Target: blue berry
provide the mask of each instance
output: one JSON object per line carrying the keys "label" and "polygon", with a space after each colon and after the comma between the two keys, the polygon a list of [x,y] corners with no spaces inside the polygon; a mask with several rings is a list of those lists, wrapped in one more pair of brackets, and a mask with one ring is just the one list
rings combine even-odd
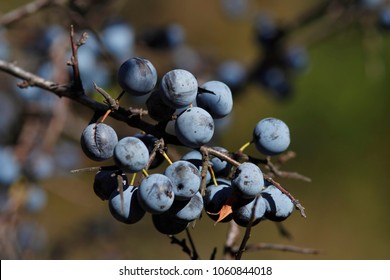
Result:
{"label": "blue berry", "polygon": [[360,0],[358,1],[361,7],[366,9],[369,10],[377,10],[384,2],[384,0]]}
{"label": "blue berry", "polygon": [[262,190],[264,185],[264,180],[262,172],[258,166],[250,162],[244,162],[238,166],[233,176],[232,181],[232,185],[240,194],[244,198],[252,198],[259,194]]}
{"label": "blue berry", "polygon": [[389,30],[390,28],[390,5],[385,5],[378,13],[378,20],[379,26],[385,30]]}
{"label": "blue berry", "polygon": [[[58,99],[52,94],[37,87],[20,88],[18,86],[15,91],[19,92],[24,101],[26,101],[35,106],[40,110],[48,112],[52,112]],[[46,62],[41,64],[37,70],[37,75],[45,79],[50,80],[54,79],[53,75],[55,67],[52,62]],[[80,70],[81,72],[81,67]]]}
{"label": "blue berry", "polygon": [[139,188],[138,197],[142,207],[148,212],[154,214],[160,214],[168,210],[172,205],[174,200],[173,183],[166,175],[155,173],[150,175],[142,180]]}
{"label": "blue berry", "polygon": [[57,144],[54,151],[53,152],[54,163],[57,170],[61,172],[74,168],[76,166],[80,165],[81,160],[78,153],[79,152],[78,148],[75,143],[68,141],[70,140],[66,140],[58,143]]}
{"label": "blue berry", "polygon": [[9,45],[9,43],[4,30],[2,27],[0,30],[0,59],[5,60],[7,60],[8,59],[10,55],[10,51],[11,49]]}
{"label": "blue berry", "polygon": [[223,82],[231,89],[233,93],[238,90],[244,85],[247,78],[247,72],[245,68],[240,62],[232,60],[228,60],[220,64],[217,71],[217,75],[219,80]]}
{"label": "blue berry", "polygon": [[109,52],[115,57],[117,61],[123,61],[132,56],[134,51],[135,33],[132,26],[123,21],[116,20],[107,24],[103,29],[101,33],[104,44]]}
{"label": "blue berry", "polygon": [[[214,156],[210,159],[212,166],[212,168],[216,177],[224,177],[228,176],[231,170],[232,166],[230,163],[224,160],[223,160],[216,156]],[[226,154],[230,153],[229,152],[228,150],[222,147],[213,147],[214,149]]]}
{"label": "blue berry", "polygon": [[[147,148],[149,152],[149,154],[151,154],[155,146],[156,141],[158,141],[158,138],[150,134],[142,133],[138,133],[133,136],[137,138],[138,138],[144,143]],[[157,151],[154,159],[151,163],[149,167],[149,169],[152,169],[156,168],[165,160],[161,153]]]}
{"label": "blue berry", "polygon": [[104,200],[108,200],[113,192],[119,189],[119,185],[118,184],[121,179],[123,190],[127,188],[129,183],[126,174],[120,171],[116,170],[102,170],[97,172],[94,178],[93,188],[95,193],[100,199]]}
{"label": "blue berry", "polygon": [[[188,161],[195,165],[201,174],[202,170],[203,161],[202,160],[202,154],[200,151],[196,150],[193,150],[183,155],[181,159],[184,160]],[[207,170],[206,177],[206,183],[209,183],[211,180],[211,174],[209,170]]]}
{"label": "blue berry", "polygon": [[257,225],[261,220],[265,219],[266,203],[265,199],[260,196],[259,197],[251,199],[233,210],[233,220],[239,225],[246,228],[251,220],[253,211],[254,209],[254,214],[253,218],[252,225],[253,226]]}
{"label": "blue berry", "polygon": [[208,143],[212,139],[214,132],[214,123],[213,119],[209,113],[203,109],[198,107],[192,107],[182,112],[178,117],[175,123],[175,129],[176,135],[180,142],[189,147],[197,148],[204,144]]}
{"label": "blue berry", "polygon": [[232,18],[242,18],[246,16],[249,8],[249,1],[247,0],[221,0],[220,2],[222,10],[223,10],[224,14],[225,15]]}
{"label": "blue berry", "polygon": [[111,195],[109,199],[109,209],[114,218],[124,223],[129,224],[133,224],[141,220],[146,213],[144,209],[140,205],[137,197],[138,187],[130,186],[123,191],[123,197],[117,189]]}
{"label": "blue berry", "polygon": [[126,172],[133,173],[139,172],[147,166],[149,159],[149,153],[148,149],[144,143],[137,137],[130,136],[121,139],[115,147],[114,152],[114,160],[117,166],[122,170]]}
{"label": "blue berry", "polygon": [[[99,87],[103,88],[111,86],[111,78],[110,73],[107,67],[102,61],[98,61],[95,67],[90,72],[86,72],[83,76],[83,83],[84,88],[87,93],[91,93],[95,91],[95,82]],[[84,82],[85,80],[86,82],[85,84]]]}
{"label": "blue berry", "polygon": [[[211,184],[207,186],[204,198],[204,208],[209,217],[215,221],[217,221],[219,216],[217,214],[228,201],[232,195],[234,190],[228,181],[224,181],[218,180],[218,185]],[[228,216],[224,218],[221,222],[227,222],[233,219],[230,213]]]}
{"label": "blue berry", "polygon": [[208,81],[201,86],[201,89],[207,90],[197,95],[197,106],[202,108],[209,112],[212,117],[217,119],[222,118],[229,114],[232,110],[233,106],[233,102],[232,95],[230,88],[224,83],[219,81]]}
{"label": "blue berry", "polygon": [[204,204],[203,203],[203,199],[202,195],[198,192],[196,194],[192,196],[189,200],[175,200],[173,204],[169,210],[168,210],[171,216],[172,215],[177,219],[184,221],[190,222],[195,220],[195,219],[199,218],[202,212]]}
{"label": "blue berry", "polygon": [[54,164],[54,160],[52,156],[41,152],[42,151],[34,151],[30,153],[23,167],[24,174],[31,180],[36,181],[45,179],[49,177],[53,174],[55,166]]}
{"label": "blue berry", "polygon": [[186,70],[180,69],[175,69],[168,72],[163,76],[161,81],[162,97],[163,101],[168,105],[174,108],[183,108],[191,104],[195,101],[198,90],[198,84],[196,79],[193,74]]}
{"label": "blue berry", "polygon": [[48,239],[48,235],[45,228],[41,224],[36,221],[31,221],[24,219],[19,223],[17,223],[14,229],[14,233],[13,237],[15,240],[19,252],[28,252],[33,254],[44,249],[47,245]]}
{"label": "blue berry", "polygon": [[308,55],[306,50],[304,47],[296,46],[292,46],[287,49],[285,55],[285,61],[288,67],[292,69],[292,70],[301,71],[307,68],[309,61]]}
{"label": "blue berry", "polygon": [[273,185],[269,185],[261,192],[261,196],[263,197],[266,202],[266,207],[265,216],[268,220],[279,222],[284,220],[288,218],[292,213],[294,209],[294,204],[288,196],[280,191],[277,187]]}
{"label": "blue berry", "polygon": [[289,78],[285,70],[278,66],[270,65],[261,65],[260,69],[258,74],[260,83],[278,98],[286,98],[290,96],[291,92],[291,86]]}
{"label": "blue berry", "polygon": [[[98,68],[99,63],[97,54],[95,49],[90,47],[87,43],[86,45],[78,49],[78,63],[83,87],[86,92],[92,92],[94,89],[94,80],[99,86],[103,86],[99,80],[96,80],[96,75]],[[53,75],[54,71],[53,70],[48,74]],[[72,56],[69,52],[68,57]],[[53,68],[54,70],[54,66],[50,66]]]}
{"label": "blue berry", "polygon": [[175,113],[176,109],[166,104],[163,100],[161,88],[160,90],[153,91],[148,97],[146,101],[146,106],[148,110],[148,115],[153,119],[157,121],[164,121],[171,120],[174,113]]}
{"label": "blue berry", "polygon": [[154,226],[160,233],[170,235],[178,234],[186,229],[188,225],[188,222],[183,220],[176,219],[174,216],[170,215],[170,213],[166,212],[167,213],[157,214],[153,214],[152,217],[152,221]]}
{"label": "blue berry", "polygon": [[[7,143],[12,136],[10,132],[16,125],[19,120],[20,113],[21,109],[19,103],[15,102],[14,98],[8,94],[0,90],[0,111],[2,115],[0,119],[0,144]],[[0,36],[0,42],[1,40],[1,35]],[[0,48],[1,50],[1,45]],[[1,34],[1,30],[0,33]]]}
{"label": "blue berry", "polygon": [[117,134],[113,128],[103,123],[92,123],[85,128],[82,134],[81,139],[81,146],[84,153],[91,159],[97,161],[101,161],[109,159],[113,156],[113,152],[115,147],[118,142]]}
{"label": "blue berry", "polygon": [[178,23],[171,23],[173,24],[169,24],[166,28],[166,32],[167,44],[169,48],[175,48],[181,45],[185,42],[185,30],[183,26]]}
{"label": "blue berry", "polygon": [[149,60],[142,58],[137,57],[133,57],[123,62],[118,71],[118,82],[122,89],[131,94],[136,96],[140,96],[145,95],[152,91],[156,85],[157,81],[157,72],[153,64]]}
{"label": "blue berry", "polygon": [[194,72],[199,71],[199,67],[200,68],[204,66],[204,62],[202,57],[198,51],[194,48],[186,44],[178,46],[178,47],[173,49],[171,53],[172,61],[175,68],[180,69],[186,69],[187,71]]}
{"label": "blue berry", "polygon": [[274,118],[265,118],[256,124],[256,126],[253,132],[253,139],[257,149],[262,153],[266,155],[276,155],[286,151],[290,143],[290,132],[288,126],[282,121],[278,119]]}
{"label": "blue berry", "polygon": [[149,28],[141,34],[142,41],[149,47],[156,49],[173,49],[183,44],[185,40],[185,30],[180,24],[176,23],[172,23],[167,25],[160,28]]}
{"label": "blue berry", "polygon": [[276,47],[283,35],[282,31],[273,18],[268,14],[259,14],[255,20],[255,28],[256,36],[257,40],[261,47],[262,47],[267,51],[272,51]]}
{"label": "blue berry", "polygon": [[7,187],[13,184],[18,178],[21,174],[21,168],[19,163],[13,152],[10,148],[0,146],[0,167],[1,165],[0,172],[0,187],[3,186]]}
{"label": "blue berry", "polygon": [[25,209],[29,212],[32,213],[36,213],[43,209],[46,205],[48,199],[46,191],[42,188],[38,186],[34,185],[30,185],[27,189],[26,194],[24,205]]}
{"label": "blue berry", "polygon": [[197,193],[200,187],[201,182],[201,178],[200,173],[198,169],[195,165],[188,161],[184,160],[179,160],[174,162],[165,169],[164,174],[172,181],[173,185],[173,191],[175,195],[175,200],[188,200]]}

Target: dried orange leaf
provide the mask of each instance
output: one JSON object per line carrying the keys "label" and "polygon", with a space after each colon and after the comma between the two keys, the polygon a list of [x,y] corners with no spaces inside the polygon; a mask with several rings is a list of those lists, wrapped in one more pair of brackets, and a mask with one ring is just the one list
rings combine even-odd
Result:
{"label": "dried orange leaf", "polygon": [[214,223],[216,224],[221,221],[225,218],[232,213],[232,206],[228,204],[224,204],[226,205],[223,205],[221,209],[218,213],[219,215],[218,220]]}

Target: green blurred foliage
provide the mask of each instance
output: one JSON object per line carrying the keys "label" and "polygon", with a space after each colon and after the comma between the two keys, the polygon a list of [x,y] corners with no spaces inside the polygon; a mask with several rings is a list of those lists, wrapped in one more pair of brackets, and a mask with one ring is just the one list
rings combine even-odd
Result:
{"label": "green blurred foliage", "polygon": [[[308,255],[271,251],[262,251],[244,254],[244,259],[388,259],[390,255],[390,223],[387,215],[390,211],[388,184],[389,180],[390,152],[389,100],[390,34],[373,32],[358,25],[353,25],[315,44],[309,44],[310,66],[304,73],[294,77],[294,97],[286,102],[277,102],[264,89],[254,86],[249,87],[235,99],[232,123],[218,138],[218,144],[232,150],[236,150],[251,138],[253,126],[262,118],[272,116],[283,119],[290,127],[292,138],[291,150],[297,152],[297,157],[286,164],[285,169],[299,172],[311,178],[311,183],[290,179],[279,180],[306,208],[307,218],[302,218],[297,211],[283,224],[292,235],[292,239],[286,239],[279,235],[275,225],[267,220],[254,228],[250,242],[268,242],[320,249],[320,255]],[[41,254],[26,257],[36,258],[77,259],[188,259],[179,247],[171,244],[169,238],[155,231],[148,216],[138,224],[129,226],[120,224],[110,216],[107,204],[99,200],[92,192],[93,173],[82,173],[59,180],[53,179],[42,182],[50,194],[48,207],[40,214],[29,217],[37,220],[46,227],[49,237],[48,248]],[[188,43],[217,62],[227,58],[238,59],[249,66],[257,57],[258,51],[254,44],[252,22],[244,19],[230,19],[223,16],[218,1],[148,1],[118,1],[116,10],[137,28],[173,21],[181,22],[186,30]],[[201,257],[208,259],[214,246],[218,248],[217,258],[221,257],[227,226],[223,224],[214,225],[205,215],[191,231]],[[315,1],[251,1],[255,11],[271,11],[278,19],[289,22]],[[22,1],[0,3],[0,10],[4,12],[10,10]],[[144,52],[157,61],[164,60],[163,55]],[[251,146],[247,152],[261,157]],[[36,14],[30,20],[39,22],[40,15]],[[157,64],[157,71],[165,71],[163,62],[161,67]],[[111,15],[100,14],[100,21]],[[372,42],[376,44],[374,48],[369,47]],[[86,160],[85,165],[94,165]],[[30,19],[24,19],[21,26]]]}

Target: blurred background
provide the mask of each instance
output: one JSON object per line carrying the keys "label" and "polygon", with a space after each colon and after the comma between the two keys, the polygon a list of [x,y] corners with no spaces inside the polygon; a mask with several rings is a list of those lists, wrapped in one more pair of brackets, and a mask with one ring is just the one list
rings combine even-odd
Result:
{"label": "blurred background", "polygon": [[[250,243],[262,242],[317,249],[319,254],[307,254],[266,250],[244,253],[243,259],[390,259],[389,185],[390,149],[389,103],[390,99],[390,4],[385,0],[287,0],[151,1],[108,1],[104,0],[32,1],[37,12],[25,14],[19,9],[31,1],[14,0],[0,2],[0,59],[16,63],[20,67],[53,81],[65,84],[69,79],[69,30],[72,23],[77,34],[88,31],[89,39],[79,52],[81,74],[87,94],[100,101],[101,97],[93,90],[92,80],[115,97],[121,91],[116,83],[116,71],[122,62],[132,56],[146,57],[154,64],[160,77],[170,69],[181,68],[191,71],[201,84],[208,80],[220,79],[231,87],[234,98],[234,108],[231,115],[219,121],[212,143],[235,152],[246,142],[251,140],[253,128],[260,119],[271,116],[284,120],[290,128],[292,141],[290,147],[297,155],[283,166],[283,170],[297,172],[311,178],[311,182],[294,179],[280,178],[276,179],[297,198],[306,209],[307,218],[302,218],[297,210],[283,224],[290,234],[289,238],[282,236],[273,222],[265,221],[253,228]],[[107,202],[99,199],[93,191],[94,172],[71,173],[72,170],[103,164],[90,161],[82,152],[79,142],[82,131],[94,113],[71,101],[34,88],[20,89],[15,85],[22,81],[0,71],[0,246],[2,259],[189,259],[179,246],[170,244],[170,239],[155,230],[149,215],[135,225],[125,225],[115,220],[109,212]],[[228,224],[215,224],[205,214],[191,232],[201,259],[209,259],[213,250],[217,248],[216,258],[221,258]],[[136,130],[108,118],[120,137],[135,134]],[[123,106],[144,108],[145,99],[126,96],[121,102]],[[173,158],[185,153],[186,149],[174,147],[168,150]],[[245,151],[256,157],[263,157],[251,146]],[[180,239],[188,237],[183,233],[176,236]]]}

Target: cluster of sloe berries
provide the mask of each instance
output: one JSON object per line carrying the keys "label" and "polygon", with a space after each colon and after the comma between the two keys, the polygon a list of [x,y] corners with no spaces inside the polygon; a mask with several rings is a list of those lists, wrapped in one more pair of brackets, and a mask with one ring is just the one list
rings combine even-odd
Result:
{"label": "cluster of sloe berries", "polygon": [[307,69],[309,64],[309,56],[306,47],[302,45],[288,43],[287,36],[287,30],[283,27],[269,14],[262,13],[257,15],[254,21],[254,26],[256,46],[260,49],[262,55],[255,66],[253,67],[250,79],[259,84],[269,91],[275,97],[281,99],[290,97],[293,91],[293,84],[292,79],[296,73],[300,73]]}
{"label": "cluster of sloe berries", "polygon": [[[233,219],[237,224],[246,227],[250,223],[257,224],[262,220],[282,221],[292,213],[294,205],[290,198],[279,189],[265,180],[262,172],[256,164],[249,162],[240,163],[229,160],[229,151],[222,147],[211,148],[226,156],[211,155],[206,165],[201,148],[209,143],[214,133],[214,120],[223,118],[231,112],[233,107],[232,91],[225,83],[214,80],[200,85],[192,73],[183,69],[175,69],[165,73],[157,87],[158,78],[156,69],[150,61],[144,58],[132,57],[124,62],[119,68],[117,78],[119,84],[124,91],[134,96],[148,96],[145,103],[150,117],[158,122],[174,121],[174,134],[182,145],[193,149],[173,163],[163,149],[159,149],[155,157],[151,157],[159,140],[156,136],[146,133],[139,133],[119,139],[114,129],[103,122],[93,122],[86,127],[81,136],[81,146],[86,156],[95,161],[103,161],[113,158],[115,167],[101,168],[95,175],[93,186],[95,194],[103,200],[108,200],[109,209],[113,217],[124,223],[133,224],[141,220],[147,213],[151,214],[154,226],[160,233],[172,235],[176,234],[186,229],[189,223],[199,218],[203,210],[213,219],[218,222],[225,222]],[[252,143],[265,155],[276,155],[285,151],[290,143],[290,134],[287,125],[281,120],[274,118],[265,118],[254,127]],[[162,172],[149,174],[148,171],[160,165],[165,159],[169,164]],[[135,184],[135,174],[143,172],[143,176],[139,183]],[[208,170],[203,177],[202,169],[206,166]],[[132,174],[132,180],[128,178],[127,174]],[[205,189],[201,187],[204,179]]]}

